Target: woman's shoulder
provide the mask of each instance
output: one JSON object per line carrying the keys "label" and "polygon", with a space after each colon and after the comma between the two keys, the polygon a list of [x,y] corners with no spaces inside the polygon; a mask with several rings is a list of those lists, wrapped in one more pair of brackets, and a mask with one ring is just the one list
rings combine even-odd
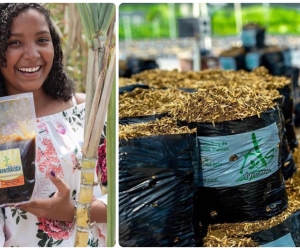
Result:
{"label": "woman's shoulder", "polygon": [[75,96],[76,103],[79,104],[84,103],[86,100],[86,94],[84,93],[75,93],[74,97]]}
{"label": "woman's shoulder", "polygon": [[83,93],[75,93],[71,101],[62,103],[63,102],[56,101],[57,106],[52,108],[51,112],[47,113],[44,115],[38,117],[39,119],[37,120],[46,122],[47,121],[58,120],[62,118],[67,119],[69,119],[69,117],[73,117],[75,116],[84,118],[85,106],[85,94]]}

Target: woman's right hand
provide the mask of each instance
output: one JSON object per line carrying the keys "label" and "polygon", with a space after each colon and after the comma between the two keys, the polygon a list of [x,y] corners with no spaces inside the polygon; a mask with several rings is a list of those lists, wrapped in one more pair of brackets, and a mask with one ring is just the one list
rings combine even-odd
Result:
{"label": "woman's right hand", "polygon": [[43,198],[35,199],[25,204],[17,205],[17,207],[35,215],[36,217],[51,219],[61,221],[65,221],[72,222],[75,214],[75,207],[73,202],[70,198],[70,188],[60,177],[56,175],[54,171],[51,170],[49,175],[52,182],[57,188],[57,190],[53,197],[49,198]]}

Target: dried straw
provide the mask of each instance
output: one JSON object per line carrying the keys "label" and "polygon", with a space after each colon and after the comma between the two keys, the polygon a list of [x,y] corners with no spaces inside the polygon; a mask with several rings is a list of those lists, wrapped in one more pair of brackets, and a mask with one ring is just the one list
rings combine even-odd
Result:
{"label": "dried straw", "polygon": [[146,123],[142,123],[127,125],[119,125],[119,138],[120,140],[124,139],[127,140],[140,137],[169,134],[179,134],[192,133],[196,132],[196,129],[190,129],[186,126],[178,126],[176,121],[170,118],[166,117],[165,117],[161,119],[157,119],[154,121]]}

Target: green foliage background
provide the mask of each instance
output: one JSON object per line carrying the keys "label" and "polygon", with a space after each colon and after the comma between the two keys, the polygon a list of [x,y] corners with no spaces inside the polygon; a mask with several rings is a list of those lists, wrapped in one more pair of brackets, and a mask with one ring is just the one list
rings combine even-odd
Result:
{"label": "green foliage background", "polygon": [[[271,6],[267,15],[262,4],[248,6],[242,7],[242,18],[243,24],[251,23],[249,22],[260,24],[266,28],[268,34],[289,35],[295,35],[300,34],[300,11],[294,8],[288,8],[277,6]],[[168,4],[121,4],[119,8],[119,13],[129,12],[140,12],[145,14],[145,22],[139,25],[131,25],[132,39],[139,39],[168,38],[170,37],[169,30],[169,13]],[[228,6],[226,7],[210,11],[210,14],[212,26],[212,36],[224,36],[237,35],[234,9]],[[124,27],[122,17],[119,20],[119,38],[121,42],[125,37]],[[155,18],[159,19],[160,25],[159,34],[154,33],[152,22]],[[184,17],[180,12],[180,4],[175,4],[175,19]],[[192,11],[190,15],[192,17]]]}
{"label": "green foliage background", "polygon": [[[169,13],[168,4],[164,3],[158,4],[154,4],[146,3],[144,4],[121,4],[119,7],[119,12],[123,11],[124,12],[141,12],[145,14],[145,22],[140,25],[135,25],[131,26],[133,39],[154,38],[158,38],[169,37]],[[125,36],[123,20],[119,19],[119,38],[124,40]],[[160,29],[158,33],[153,31],[153,26],[152,22],[156,17],[160,23]],[[178,7],[178,3],[175,8],[175,15],[180,17],[179,5]]]}

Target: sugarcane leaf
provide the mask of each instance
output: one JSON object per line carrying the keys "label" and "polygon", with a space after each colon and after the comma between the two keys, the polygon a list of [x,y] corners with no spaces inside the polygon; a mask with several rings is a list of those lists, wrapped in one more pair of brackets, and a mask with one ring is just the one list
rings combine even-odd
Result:
{"label": "sugarcane leaf", "polygon": [[77,6],[81,19],[81,21],[83,25],[86,36],[90,44],[92,44],[93,36],[95,31],[94,26],[90,12],[90,10],[87,4],[79,3],[75,5]]}
{"label": "sugarcane leaf", "polygon": [[94,33],[98,33],[97,32],[99,29],[98,11],[97,6],[99,4],[95,3],[91,3],[87,4],[89,5],[91,12],[91,16],[93,23],[94,29]]}
{"label": "sugarcane leaf", "polygon": [[100,10],[98,14],[99,16],[99,27],[98,32],[99,32],[104,21],[105,12],[106,12],[108,5],[108,3],[103,3]]}
{"label": "sugarcane leaf", "polygon": [[105,13],[104,20],[101,27],[100,32],[100,34],[107,34],[108,29],[111,23],[115,13],[115,5],[113,3],[109,3],[107,9]]}
{"label": "sugarcane leaf", "polygon": [[100,23],[101,17],[101,9],[104,8],[104,3],[101,3],[97,4],[97,10],[98,14],[99,26],[98,26],[100,30],[101,21]]}
{"label": "sugarcane leaf", "polygon": [[85,33],[86,36],[89,43],[91,43],[91,36],[88,24],[88,22],[86,18],[85,12],[84,12],[82,4],[78,3],[79,4],[76,4],[79,14],[80,14],[81,22],[83,26]]}

